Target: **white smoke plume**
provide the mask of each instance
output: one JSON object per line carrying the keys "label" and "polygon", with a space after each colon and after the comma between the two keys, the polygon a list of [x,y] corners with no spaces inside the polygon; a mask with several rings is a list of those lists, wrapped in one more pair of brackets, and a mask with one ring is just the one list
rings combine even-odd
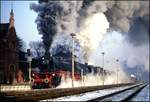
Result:
{"label": "white smoke plume", "polygon": [[[59,21],[63,21],[58,24],[58,31],[61,32],[57,34],[55,38],[55,40],[52,46],[62,43],[65,44],[67,43],[68,45],[71,44],[72,46],[71,42],[72,38],[71,40],[69,37],[70,36],[65,34],[70,34],[72,32],[76,32],[76,36],[77,42],[78,43],[80,44],[75,44],[81,47],[80,51],[77,52],[82,52],[83,57],[86,63],[88,60],[88,58],[92,52],[93,51],[98,47],[98,45],[102,39],[103,37],[106,33],[108,28],[109,28],[109,24],[105,16],[102,12],[94,13],[96,12],[91,12],[88,17],[85,18],[81,23],[79,27],[77,25],[77,21],[78,23],[79,16],[77,12],[79,11],[72,9],[71,11],[75,13],[72,14],[70,11],[70,14],[72,16],[64,16],[63,18],[67,17],[66,18],[68,22],[66,24],[66,20],[61,20]],[[61,29],[60,28],[62,25],[68,28],[68,30]],[[65,25],[68,24],[70,25]],[[75,8],[74,6],[73,8]],[[81,25],[82,23],[82,27]],[[62,30],[62,32],[60,31]],[[61,41],[60,39],[61,37]],[[79,55],[78,53],[77,55]],[[73,28],[75,29],[72,29]]]}
{"label": "white smoke plume", "polygon": [[[107,35],[106,36],[98,48],[91,56],[89,62],[90,63],[94,65],[101,66],[102,66],[102,61],[103,61],[101,52],[105,52],[105,57],[104,55],[105,61],[105,69],[113,71],[117,70],[118,67],[120,71],[125,72],[123,71],[127,69],[125,67],[124,69],[124,64],[126,61],[127,67],[132,68],[136,68],[138,66],[142,66],[145,68],[143,69],[142,67],[140,68],[144,71],[141,72],[142,75],[145,71],[149,73],[149,44],[144,45],[140,46],[136,46],[136,47],[131,44],[132,43],[127,42],[123,35],[122,35],[117,32],[113,32]],[[119,59],[119,68],[118,66],[118,62],[117,64],[116,59]],[[136,73],[136,69],[135,71],[134,75]]]}
{"label": "white smoke plume", "polygon": [[90,15],[91,13],[95,13],[102,12],[106,15],[108,22],[109,20],[110,25],[110,29],[112,30],[119,31],[126,36],[127,36],[127,40],[128,40],[133,44],[138,46],[149,42],[149,7],[149,1],[142,1],[138,0],[134,1],[126,0],[128,1],[91,1],[88,3],[86,3],[84,8],[80,11],[81,21],[86,17]]}
{"label": "white smoke plume", "polygon": [[[84,75],[81,79],[80,81],[75,81],[74,79],[74,87],[88,86],[92,86],[103,85],[103,78],[102,76],[97,74],[98,75],[95,75],[91,73],[91,74]],[[118,79],[118,83],[117,80],[117,75],[116,73],[112,73],[109,75],[104,77],[104,85],[114,84],[121,83],[127,83],[132,81],[127,77],[126,77],[125,73],[121,72],[119,72],[118,77],[119,75]],[[72,79],[68,77],[67,79],[63,78],[62,77],[61,82],[59,86],[56,87],[59,88],[65,88],[72,87]]]}
{"label": "white smoke plume", "polygon": [[97,13],[90,16],[86,19],[85,18],[85,22],[82,26],[79,33],[77,33],[77,37],[76,37],[79,41],[80,45],[84,52],[83,52],[86,63],[87,62],[89,58],[88,58],[93,51],[96,50],[96,49],[98,46],[100,42],[103,38],[106,33],[108,28],[109,28],[109,24],[104,14],[100,12],[101,13]]}

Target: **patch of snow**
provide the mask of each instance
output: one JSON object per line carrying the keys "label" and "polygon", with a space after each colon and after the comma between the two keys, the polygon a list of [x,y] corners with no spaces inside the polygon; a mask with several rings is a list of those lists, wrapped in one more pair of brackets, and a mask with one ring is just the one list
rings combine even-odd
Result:
{"label": "patch of snow", "polygon": [[148,84],[144,89],[140,90],[142,91],[134,97],[133,97],[131,101],[150,101],[150,86]]}

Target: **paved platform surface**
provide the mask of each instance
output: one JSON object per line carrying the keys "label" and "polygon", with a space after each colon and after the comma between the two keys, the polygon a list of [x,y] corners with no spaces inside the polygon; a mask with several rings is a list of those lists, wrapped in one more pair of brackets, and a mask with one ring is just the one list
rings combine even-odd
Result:
{"label": "paved platform surface", "polygon": [[31,90],[31,88],[29,84],[25,84],[19,85],[21,84],[17,85],[0,85],[0,90],[1,92],[12,91],[26,91]]}

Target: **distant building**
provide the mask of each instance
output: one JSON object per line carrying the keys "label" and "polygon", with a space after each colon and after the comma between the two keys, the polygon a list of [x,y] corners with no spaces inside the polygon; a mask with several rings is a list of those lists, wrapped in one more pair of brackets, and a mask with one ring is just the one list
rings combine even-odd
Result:
{"label": "distant building", "polygon": [[0,26],[0,33],[1,31],[0,36],[0,83],[11,84],[12,84],[16,83],[18,67],[18,46],[16,33],[14,25],[14,15],[13,10],[11,10],[10,15],[10,19],[9,23],[1,23]]}

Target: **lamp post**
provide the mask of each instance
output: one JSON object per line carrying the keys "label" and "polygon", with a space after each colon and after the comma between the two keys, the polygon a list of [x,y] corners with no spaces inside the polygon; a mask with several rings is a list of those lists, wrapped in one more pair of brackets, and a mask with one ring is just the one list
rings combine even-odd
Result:
{"label": "lamp post", "polygon": [[27,51],[28,57],[27,57],[29,64],[29,84],[31,84],[31,63],[32,59],[30,51],[30,49],[27,49]]}
{"label": "lamp post", "polygon": [[103,81],[102,79],[103,82],[102,82],[104,86],[104,56],[105,52],[102,52],[103,59],[103,63],[102,68],[103,68],[102,73],[102,77]]}
{"label": "lamp post", "polygon": [[75,34],[73,33],[70,34],[72,38],[72,87],[74,87],[74,38]]}
{"label": "lamp post", "polygon": [[119,65],[119,61],[120,60],[116,59],[117,65],[117,82],[116,82],[118,85],[118,74],[119,68],[118,70]]}
{"label": "lamp post", "polygon": [[81,69],[81,79],[82,87],[84,82],[83,73],[83,69]]}

